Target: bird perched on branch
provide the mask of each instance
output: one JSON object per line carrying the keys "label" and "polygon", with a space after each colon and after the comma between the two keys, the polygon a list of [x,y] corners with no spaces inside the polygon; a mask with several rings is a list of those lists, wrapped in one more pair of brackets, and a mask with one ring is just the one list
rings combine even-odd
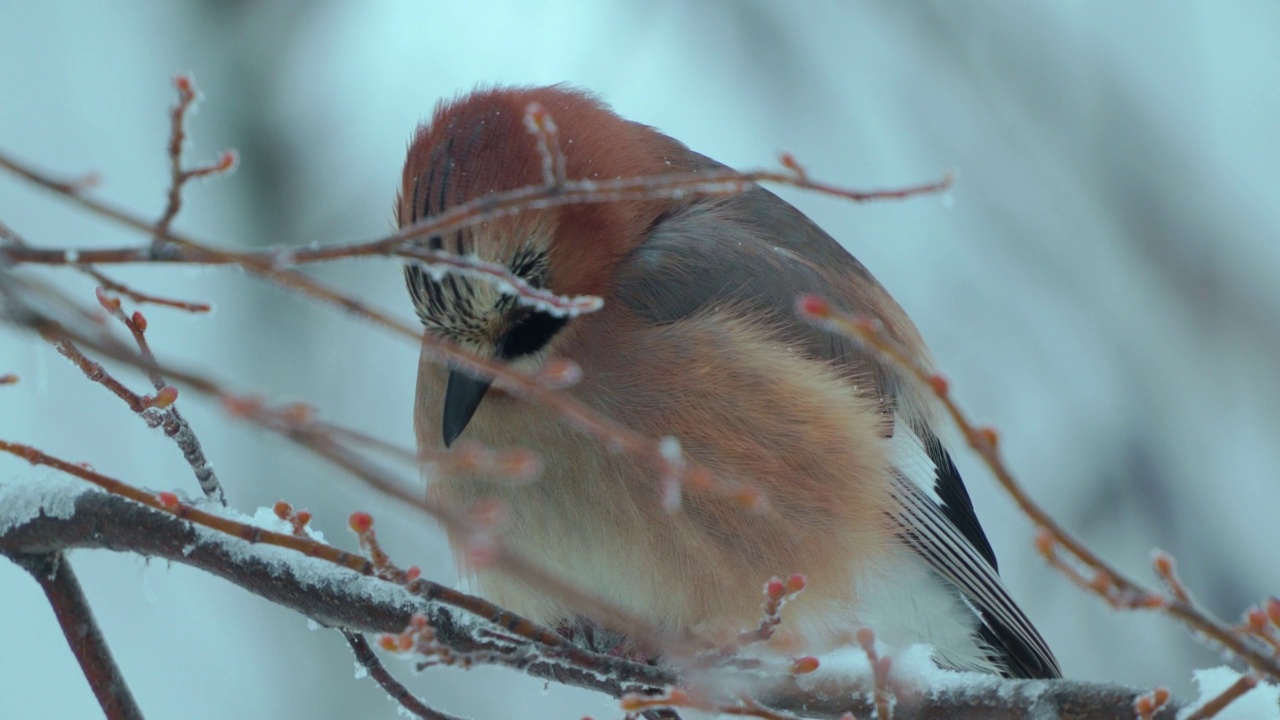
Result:
{"label": "bird perched on branch", "polygon": [[[503,540],[564,579],[664,630],[721,633],[752,627],[760,620],[760,588],[770,576],[805,575],[808,588],[787,608],[782,628],[794,642],[830,647],[868,625],[890,646],[929,642],[940,665],[1037,679],[1061,675],[1053,654],[999,581],[997,564],[954,463],[937,435],[935,401],[926,388],[857,343],[812,326],[795,316],[796,297],[815,293],[853,313],[879,320],[890,337],[926,363],[927,350],[912,322],[867,269],[805,215],[764,188],[751,185],[735,194],[638,193],[604,202],[535,206],[423,242],[424,246],[499,264],[533,287],[567,296],[594,295],[604,299],[600,311],[571,317],[517,302],[508,288],[471,275],[435,274],[412,262],[405,271],[416,311],[429,333],[479,355],[532,369],[554,356],[577,362],[583,375],[567,392],[594,410],[652,438],[675,437],[687,463],[753,488],[767,502],[755,511],[714,493],[687,491],[678,509],[664,501],[661,477],[650,464],[611,450],[545,409],[491,388],[489,379],[436,363],[425,351],[419,374],[414,423],[420,445],[438,450],[463,437],[495,447],[530,446],[543,456],[544,472],[535,483],[518,485],[469,476],[440,479],[432,492],[462,507],[492,497],[506,506]],[[556,87],[482,89],[440,105],[409,146],[398,207],[398,224],[406,228],[480,197],[562,179],[591,181],[725,171],[725,167],[650,127],[625,120],[585,91]],[[514,611],[551,625],[572,625],[582,610],[497,568],[478,570],[481,593]]]}

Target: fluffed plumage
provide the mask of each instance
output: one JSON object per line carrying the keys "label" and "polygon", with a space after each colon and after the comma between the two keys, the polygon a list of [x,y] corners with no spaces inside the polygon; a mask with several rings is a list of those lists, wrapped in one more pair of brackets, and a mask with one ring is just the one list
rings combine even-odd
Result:
{"label": "fluffed plumage", "polygon": [[[525,446],[541,451],[546,469],[538,483],[518,486],[472,477],[444,479],[432,491],[458,505],[496,497],[509,509],[504,539],[561,576],[667,630],[719,633],[754,626],[758,620],[761,585],[771,576],[804,573],[809,587],[788,609],[783,627],[793,640],[820,648],[846,641],[859,626],[870,626],[890,646],[929,642],[943,665],[1023,677],[1057,677],[1061,673],[1049,648],[1003,588],[992,552],[955,466],[935,431],[935,401],[918,384],[855,343],[800,322],[793,312],[797,295],[816,292],[851,312],[878,318],[896,341],[927,361],[926,346],[906,314],[862,265],[802,213],[761,187],[734,195],[567,205],[500,218],[426,244],[505,265],[532,284],[565,295],[599,294],[604,309],[568,320],[523,307],[485,282],[449,275],[438,282],[412,263],[405,272],[416,310],[428,331],[484,355],[533,366],[554,355],[578,362],[584,379],[569,391],[584,403],[650,437],[676,436],[690,461],[764,492],[770,509],[754,514],[709,493],[688,493],[678,513],[664,510],[656,471],[626,455],[615,454],[544,411],[426,359],[421,363],[414,422],[421,445],[439,449],[461,435],[494,446]],[[557,123],[569,179],[606,179],[725,169],[648,126],[623,120],[586,92],[559,87],[483,89],[442,105],[413,138],[404,170],[398,222],[406,227],[471,199],[543,182],[542,158],[523,122],[530,102],[540,103]],[[576,611],[496,570],[479,572],[481,592],[517,612],[552,625],[574,622]]]}

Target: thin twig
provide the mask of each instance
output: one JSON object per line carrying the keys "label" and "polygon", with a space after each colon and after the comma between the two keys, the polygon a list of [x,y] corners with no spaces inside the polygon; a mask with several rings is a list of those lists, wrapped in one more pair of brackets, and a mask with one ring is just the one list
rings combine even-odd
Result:
{"label": "thin twig", "polygon": [[110,720],[140,720],[144,717],[106,642],[89,603],[67,558],[61,552],[41,555],[11,555],[11,559],[30,573],[42,588],[67,641],[106,718]]}
{"label": "thin twig", "polygon": [[1127,607],[1159,610],[1179,620],[1197,633],[1218,643],[1260,673],[1274,680],[1280,680],[1280,665],[1275,658],[1261,651],[1251,640],[1189,602],[1175,596],[1158,603],[1140,601],[1157,595],[1109,564],[1066,530],[1033,500],[1002,459],[994,429],[976,426],[953,399],[945,380],[913,357],[883,330],[877,321],[836,310],[826,299],[808,295],[797,299],[797,311],[804,318],[818,326],[865,343],[925,387],[930,388],[974,451],[978,453],[999,483],[1013,498],[1024,514],[1077,560],[1098,574],[1108,587],[1136,601]]}
{"label": "thin twig", "polygon": [[872,628],[864,627],[857,631],[856,637],[867,658],[872,671],[873,686],[872,691],[872,696],[876,710],[875,720],[892,720],[894,700],[893,692],[888,677],[892,662],[892,658],[887,656],[880,656],[876,648],[876,637]]}
{"label": "thin twig", "polygon": [[1186,716],[1181,720],[1208,720],[1214,717],[1225,708],[1258,685],[1258,677],[1250,672],[1242,675],[1231,685]]}
{"label": "thin twig", "polygon": [[188,182],[195,178],[228,173],[236,165],[236,154],[231,151],[224,151],[218,160],[206,165],[187,168],[183,165],[182,156],[186,141],[186,118],[197,99],[197,93],[190,76],[181,74],[174,77],[174,85],[178,93],[178,100],[170,111],[170,137],[167,146],[167,153],[170,163],[170,182],[165,210],[155,225],[156,230],[152,247],[153,253],[159,254],[170,230],[172,224],[182,207],[182,192]]}
{"label": "thin twig", "polygon": [[[176,443],[193,472],[202,491],[206,497],[225,506],[226,502],[225,492],[194,430],[176,406],[176,389],[168,385],[159,370],[148,370],[147,374],[157,392],[157,399],[169,392],[170,401],[159,407],[159,424],[164,434]],[[147,320],[139,310],[128,316],[123,311],[119,298],[106,297],[100,288],[97,296],[101,305],[115,318],[129,330],[142,357],[149,365],[158,364],[146,338]]]}
{"label": "thin twig", "polygon": [[[431,586],[439,595],[406,585],[413,597],[394,593],[371,593],[368,584],[350,571],[336,566],[329,574],[300,557],[294,562],[263,546],[221,542],[171,513],[160,513],[114,494],[86,491],[69,499],[61,486],[23,499],[30,506],[73,501],[73,508],[32,518],[0,532],[0,552],[8,555],[79,548],[94,548],[135,552],[184,564],[228,580],[277,605],[300,612],[327,625],[366,632],[400,632],[415,611],[428,614],[439,638],[463,653],[485,646],[473,620],[454,612],[453,607],[483,620],[483,627],[501,628],[505,636],[527,637],[513,615],[487,602],[438,585]],[[954,718],[1009,720],[1031,717],[1087,717],[1093,720],[1133,720],[1133,689],[1119,685],[1073,681],[1017,681],[993,679],[978,689],[958,682],[928,693],[900,696],[894,720],[948,720]],[[542,646],[543,660],[524,669],[532,677],[600,692],[616,697],[674,686],[681,681],[671,669],[640,664],[565,643],[561,646]],[[783,684],[759,697],[760,704],[812,717],[838,718],[851,711],[858,718],[868,718],[872,711],[858,685],[835,677],[808,689],[783,679]],[[1172,701],[1155,717],[1173,720],[1181,705]],[[734,678],[759,681],[756,673],[749,673]],[[0,483],[0,494],[17,489]],[[562,644],[564,639],[545,629]]]}
{"label": "thin twig", "polygon": [[456,717],[431,708],[415,695],[389,672],[377,656],[362,634],[344,630],[342,634],[351,648],[358,662],[390,697],[406,711],[423,720],[461,720]]}
{"label": "thin twig", "polygon": [[80,369],[87,379],[102,386],[126,403],[130,410],[148,420],[148,424],[154,427],[145,412],[155,403],[154,398],[138,395],[105,370],[101,364],[91,360],[71,340],[49,337],[56,350]]}
{"label": "thin twig", "polygon": [[[670,464],[658,440],[646,437],[599,413],[555,387],[550,387],[539,375],[516,369],[504,362],[479,356],[421,331],[301,274],[276,269],[276,256],[214,250],[170,232],[166,237],[172,244],[156,257],[148,249],[133,249],[127,262],[163,262],[166,258],[185,257],[184,261],[239,264],[250,272],[295,292],[316,298],[359,316],[412,341],[423,349],[424,357],[480,377],[492,378],[494,386],[518,397],[536,402],[565,420],[569,425],[611,447],[615,447],[652,465],[661,474],[670,472]],[[708,470],[691,465],[683,469],[686,484],[697,489],[712,491],[749,508],[763,508],[764,500],[756,488],[718,481]],[[153,235],[156,228],[144,220],[77,194],[64,196],[94,212]],[[9,253],[24,253],[23,257],[8,258],[18,262],[29,262],[25,254],[37,251],[0,246],[0,261]],[[63,186],[35,174],[41,185],[59,192]],[[464,217],[464,221],[477,222],[484,217],[473,207],[477,215]],[[7,159],[0,155],[0,166],[7,166]],[[64,264],[60,257],[55,264]],[[419,250],[409,250],[411,256]]]}
{"label": "thin twig", "polygon": [[[378,241],[252,253],[216,249],[171,231],[169,224],[180,207],[181,187],[191,175],[226,171],[235,161],[227,155],[215,165],[190,171],[181,170],[181,151],[185,136],[185,113],[196,96],[189,77],[180,76],[175,80],[180,98],[172,112],[169,151],[171,170],[170,204],[160,222],[155,224],[86,196],[81,189],[53,179],[0,153],[0,166],[95,213],[146,233],[154,240],[148,248],[130,248],[121,252],[88,250],[72,251],[80,262],[161,262],[232,263],[282,286],[338,306],[421,344],[424,356],[479,377],[492,378],[494,385],[519,397],[535,401],[564,418],[571,425],[654,466],[660,476],[672,476],[695,488],[712,490],[748,507],[763,509],[764,497],[753,487],[719,481],[707,470],[694,466],[673,467],[660,441],[650,439],[596,412],[531,375],[514,370],[504,363],[482,358],[409,327],[391,317],[300,274],[279,269],[283,265],[368,255],[422,255],[414,240],[526,210],[571,204],[609,202],[632,198],[652,199],[687,196],[691,193],[732,194],[764,181],[788,184],[859,201],[908,197],[939,192],[950,186],[950,174],[937,182],[891,190],[853,191],[812,181],[793,158],[784,158],[785,171],[736,172],[732,170],[599,181],[565,181],[557,156],[562,154],[554,121],[535,107],[529,114],[529,124],[549,158],[546,183],[478,198]],[[0,245],[0,261],[66,264],[68,252],[38,251],[23,245]],[[584,302],[589,310],[593,299],[564,299],[567,303]],[[521,289],[508,278],[504,280],[526,296],[531,288]]]}
{"label": "thin twig", "polygon": [[76,268],[93,279],[105,290],[119,294],[138,304],[152,304],[171,308],[193,313],[202,313],[209,312],[213,306],[207,303],[195,301],[188,301],[162,297],[142,292],[108,276],[92,265],[79,264]]}
{"label": "thin twig", "polygon": [[[202,510],[184,502],[172,493],[143,490],[79,464],[72,463],[27,445],[0,440],[0,450],[21,458],[34,465],[47,466],[89,482],[108,492],[250,543],[265,543],[297,551],[310,557],[317,557],[367,576],[379,577],[378,566],[371,560],[304,537],[268,531]],[[521,580],[546,591],[579,609],[586,615],[632,637],[675,649],[683,647],[688,641],[662,641],[663,635],[639,619],[553,576],[513,550],[499,543],[494,543],[495,563]],[[392,477],[354,453],[300,433],[285,436],[354,474],[371,486],[402,501],[406,505],[429,513],[456,532],[465,532],[466,518],[412,494]],[[578,651],[558,634],[479,599],[459,593],[418,578],[406,584],[405,589],[429,599],[462,603],[467,609],[510,631],[570,656],[578,656]]]}
{"label": "thin twig", "polygon": [[0,151],[0,168],[64,197],[95,214],[176,244],[156,254],[149,248],[130,246],[111,248],[63,248],[7,247],[0,251],[0,256],[12,262],[57,265],[68,264],[67,251],[74,252],[76,261],[100,264],[172,263],[193,264],[239,264],[252,271],[369,256],[391,256],[414,257],[413,240],[454,232],[477,224],[524,211],[570,205],[607,203],[629,200],[654,200],[699,194],[713,196],[737,194],[760,182],[787,185],[858,202],[909,198],[947,191],[954,179],[949,173],[939,180],[898,188],[859,191],[815,181],[793,171],[763,170],[739,171],[728,169],[696,173],[620,178],[603,181],[575,180],[523,187],[478,198],[384,237],[349,243],[315,244],[297,248],[277,248],[255,251],[217,250],[174,231],[159,233],[156,225],[128,211],[68,189],[66,184]]}
{"label": "thin twig", "polygon": [[[176,389],[166,384],[156,370],[147,370],[158,392],[154,395],[139,395],[126,387],[100,364],[88,358],[72,340],[55,334],[45,335],[60,353],[78,367],[88,379],[103,386],[125,402],[149,427],[159,428],[176,443],[193,471],[202,490],[207,497],[226,506],[225,494],[193,430],[173,405],[177,395]],[[126,319],[117,307],[115,313],[133,332],[145,360],[151,367],[156,367],[156,362],[142,335],[145,325],[137,321],[138,316]]]}
{"label": "thin twig", "polygon": [[[139,304],[155,304],[194,313],[208,312],[212,307],[206,303],[177,300],[144,293],[110,277],[93,266],[80,262],[77,254],[73,250],[65,258],[76,269],[93,279],[105,289],[125,296]],[[15,247],[31,247],[24,238],[10,228],[0,222],[0,243],[8,244]]]}

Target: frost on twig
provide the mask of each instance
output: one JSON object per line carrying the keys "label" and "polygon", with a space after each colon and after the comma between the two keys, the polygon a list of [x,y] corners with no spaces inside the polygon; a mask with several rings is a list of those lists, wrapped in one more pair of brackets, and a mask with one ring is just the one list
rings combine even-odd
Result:
{"label": "frost on twig", "polygon": [[[376,544],[371,525],[356,517],[351,524],[370,559],[314,542],[306,513],[281,505],[271,517],[280,524],[278,545],[263,541],[269,531],[187,503],[172,492],[150,492],[120,482],[110,493],[82,492],[73,497],[74,512],[64,513],[56,503],[33,515],[6,517],[22,498],[0,485],[0,525],[0,552],[8,554],[74,547],[111,547],[196,565],[329,624],[370,632],[399,633],[412,624],[412,611],[429,618],[430,641],[458,658],[496,660],[536,676],[622,695],[664,696],[670,702],[706,703],[706,695],[680,686],[687,681],[666,670],[593,654],[476,598],[463,597],[394,566]],[[308,263],[377,255],[461,266],[447,271],[485,274],[536,307],[568,313],[591,311],[593,299],[558,297],[512,283],[502,268],[483,267],[466,258],[423,256],[413,240],[534,208],[593,202],[735,193],[757,182],[780,182],[856,200],[907,197],[944,189],[951,179],[898,190],[858,193],[815,183],[794,158],[783,158],[783,171],[709,173],[595,181],[567,178],[554,120],[533,110],[531,129],[544,151],[544,184],[487,197],[395,234],[372,241],[252,252],[198,243],[173,229],[183,185],[192,178],[229,169],[235,157],[227,155],[205,168],[184,169],[180,161],[185,139],[183,118],[195,95],[187,79],[180,78],[169,146],[172,174],[169,203],[159,221],[149,221],[95,200],[83,184],[55,180],[0,154],[0,167],[62,195],[67,201],[148,235],[147,246],[118,248],[40,248],[0,238],[0,293],[6,301],[27,289],[5,275],[13,266],[31,263],[93,269],[91,263],[157,263],[234,264],[296,293],[311,295],[419,344],[425,340],[416,328],[292,270]],[[1135,691],[1075,683],[1017,683],[986,678],[954,692],[945,687],[922,698],[897,695],[896,720],[963,715],[997,718],[1047,715],[1069,705],[1097,717],[1133,717]],[[681,454],[678,445],[639,435],[557,392],[575,378],[573,371],[534,376],[435,347],[440,359],[480,368],[515,395],[538,402],[573,426],[672,475],[676,490],[727,489]],[[358,451],[379,447],[378,442],[318,421],[299,407],[272,408],[260,403],[243,416],[350,470],[373,488],[389,476],[371,471]],[[757,717],[786,717],[788,713],[836,717],[851,711],[861,718],[889,711],[857,698],[849,687],[825,696],[799,686],[806,676],[786,674],[784,688],[766,698],[738,697],[716,699],[715,710]],[[87,350],[111,349],[107,356],[128,361],[164,378],[225,399],[230,396],[206,378],[162,367],[144,350],[126,355],[99,333],[101,322],[85,315],[71,329],[85,333],[73,339]],[[12,324],[42,331],[57,326],[48,316],[7,311],[3,314]],[[114,294],[144,303],[150,297],[95,274],[109,305]],[[977,427],[970,441],[995,455],[995,431]],[[444,523],[468,521],[409,496],[393,495],[418,508],[442,512]],[[497,449],[474,452],[474,467],[497,467]],[[137,402],[170,407],[174,398],[157,386],[155,397],[136,396]],[[145,330],[145,317],[120,313],[127,328]],[[946,400],[946,382],[933,374],[923,380]],[[40,459],[35,449],[7,443],[5,448],[29,459]],[[1251,612],[1246,622],[1256,644],[1267,644]],[[1170,717],[1176,702],[1154,709],[1155,717]],[[767,624],[782,603],[753,632],[768,639]],[[1191,604],[1174,590],[1172,607]],[[493,562],[514,562],[513,556],[497,555]],[[722,672],[742,670],[727,664]]]}
{"label": "frost on twig", "polygon": [[812,294],[796,297],[795,308],[798,315],[816,326],[859,342],[872,349],[910,380],[930,390],[958,428],[970,447],[979,455],[998,482],[1012,497],[1022,511],[1037,527],[1036,547],[1043,557],[1075,584],[1096,594],[1116,609],[1144,609],[1162,612],[1184,623],[1196,637],[1209,639],[1273,682],[1280,681],[1280,656],[1250,633],[1229,626],[1195,604],[1173,571],[1172,558],[1160,552],[1155,557],[1156,572],[1172,593],[1167,597],[1151,591],[1104,560],[1062,526],[1033,500],[1005,463],[999,449],[998,434],[994,429],[974,424],[952,396],[947,381],[913,356],[874,319],[850,314],[835,307],[826,299]]}
{"label": "frost on twig", "polygon": [[[418,579],[406,586],[376,578],[371,568],[363,572],[324,559],[301,547],[296,550],[251,540],[267,531],[260,529],[241,537],[201,528],[173,512],[159,512],[116,495],[59,484],[40,483],[22,486],[0,485],[0,554],[22,553],[32,549],[115,548],[194,566],[230,581],[278,605],[295,610],[323,624],[352,631],[397,634],[409,626],[413,612],[428,616],[435,640],[462,654],[493,649],[495,636],[476,632],[477,626],[491,628],[506,642],[535,643],[540,657],[521,670],[535,677],[598,691],[617,698],[636,693],[647,695],[680,685],[680,679],[669,670],[635,663],[569,645],[552,632],[540,634],[485,602]],[[894,710],[894,720],[939,720],[956,717],[980,717],[998,720],[1032,717],[1060,717],[1069,707],[1080,717],[1131,720],[1135,690],[1118,686],[1065,681],[1003,681],[989,676],[935,671],[928,694],[901,695]],[[804,675],[744,705],[775,712],[774,718],[790,714],[817,718],[870,717],[874,707],[861,697],[861,683],[831,675],[817,683],[798,684]],[[1180,706],[1172,701],[1155,717],[1171,720]],[[289,524],[278,520],[274,512],[264,511],[295,543]],[[13,508],[26,508],[17,516],[9,517]]]}

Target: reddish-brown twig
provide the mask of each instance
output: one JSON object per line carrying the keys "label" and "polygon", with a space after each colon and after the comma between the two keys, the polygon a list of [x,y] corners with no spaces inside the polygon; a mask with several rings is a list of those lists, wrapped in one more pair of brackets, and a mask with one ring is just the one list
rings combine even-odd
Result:
{"label": "reddish-brown twig", "polygon": [[41,555],[22,555],[11,558],[27,570],[42,588],[67,641],[106,718],[110,720],[141,720],[144,716],[108,646],[89,603],[67,558],[61,553]]}
{"label": "reddish-brown twig", "polygon": [[212,306],[207,303],[195,301],[187,301],[162,297],[140,291],[108,276],[93,266],[81,264],[77,268],[96,281],[103,289],[123,296],[138,304],[152,304],[171,308],[193,313],[202,313],[209,312]]}
{"label": "reddish-brown twig", "polygon": [[376,537],[373,518],[369,513],[355,512],[349,518],[349,527],[356,534],[361,547],[373,563],[376,577],[403,585],[421,577],[421,572],[418,566],[412,566],[407,569],[402,569],[392,563],[389,556],[382,548]]}
{"label": "reddish-brown twig", "polygon": [[1168,598],[1153,592],[1134,592],[1132,588],[1116,583],[1114,577],[1105,571],[1094,568],[1078,561],[1072,556],[1064,557],[1056,537],[1048,530],[1040,528],[1036,530],[1034,543],[1037,551],[1049,566],[1057,570],[1081,589],[1100,597],[1116,610],[1157,609],[1167,604]]}
{"label": "reddish-brown twig", "polygon": [[757,628],[740,633],[737,641],[739,645],[745,645],[769,641],[782,621],[781,612],[785,605],[803,591],[806,585],[806,578],[800,574],[793,574],[785,582],[777,577],[772,578],[766,583],[763,591],[765,599],[762,616]]}
{"label": "reddish-brown twig", "polygon": [[629,694],[620,698],[619,703],[622,710],[627,713],[638,713],[647,710],[657,710],[685,708],[729,716],[758,718],[762,720],[799,720],[799,716],[767,707],[752,699],[745,697],[728,700],[719,700],[700,696],[679,688],[670,688],[664,693],[655,695]]}
{"label": "reddish-brown twig", "polygon": [[[409,573],[394,577],[387,573],[380,573],[377,562],[302,536],[275,532],[204,511],[184,502],[173,493],[146,491],[100,473],[84,465],[71,463],[26,445],[0,440],[0,450],[22,458],[35,465],[44,465],[89,482],[105,491],[225,535],[255,544],[267,544],[292,550],[368,576],[382,579],[400,585],[408,592],[427,601],[441,602],[469,613],[510,634],[539,645],[544,653],[560,658],[589,672],[608,672],[608,666],[622,661],[601,656],[571,644],[558,634],[482,599],[437,584],[420,577],[409,578]],[[670,675],[659,669],[636,666],[630,669],[649,679],[650,684],[664,684]]]}
{"label": "reddish-brown twig", "polygon": [[[176,388],[167,384],[157,370],[149,369],[147,373],[156,389],[156,395],[140,396],[129,390],[99,364],[88,359],[71,340],[54,336],[47,336],[59,351],[81,369],[89,379],[102,385],[119,397],[152,428],[159,428],[176,443],[192,470],[203,493],[210,499],[225,505],[225,494],[215,472],[206,457],[196,434],[174,404],[178,393]],[[99,304],[130,331],[144,360],[153,367],[157,363],[145,338],[147,320],[139,311],[128,316],[122,311],[120,299],[109,296],[99,287],[97,294]]]}
{"label": "reddish-brown twig", "polygon": [[[205,264],[237,264],[256,272],[275,268],[358,257],[381,256],[416,257],[413,241],[439,234],[445,234],[523,211],[578,204],[593,204],[632,200],[651,200],[700,194],[713,196],[737,194],[759,182],[787,185],[858,202],[907,198],[944,192],[954,180],[949,174],[936,181],[900,188],[857,191],[815,181],[794,171],[758,170],[740,172],[728,169],[701,173],[621,178],[606,181],[568,180],[558,184],[535,185],[489,195],[459,205],[385,237],[351,243],[315,244],[299,248],[252,251],[217,250],[172,231],[159,235],[176,245],[160,253],[138,247],[72,249],[76,261],[105,264],[164,263]],[[58,194],[96,214],[148,234],[156,234],[157,226],[127,211],[78,193],[68,194],[63,183],[1,152],[0,168]],[[0,250],[0,256],[11,262],[53,265],[68,264],[66,248],[7,247]]]}
{"label": "reddish-brown twig", "polygon": [[365,575],[375,575],[374,564],[369,560],[308,538],[268,531],[202,510],[182,501],[173,492],[155,492],[144,490],[98,472],[82,464],[71,463],[24,444],[0,440],[0,450],[25,460],[31,464],[50,467],[88,482],[108,492],[241,540],[252,543],[265,543],[294,550],[310,557],[318,557]]}
{"label": "reddish-brown twig", "polygon": [[796,307],[800,316],[820,327],[862,342],[875,350],[922,386],[931,389],[970,446],[982,459],[999,483],[1013,498],[1021,510],[1044,532],[1037,541],[1038,548],[1054,550],[1060,546],[1093,574],[1092,578],[1070,573],[1068,577],[1099,594],[1115,607],[1157,609],[1179,620],[1200,636],[1213,640],[1261,674],[1273,680],[1280,680],[1280,665],[1275,658],[1261,651],[1250,638],[1234,630],[1187,600],[1174,596],[1159,602],[1149,599],[1159,597],[1109,564],[1068,532],[1032,499],[1005,464],[998,449],[998,435],[994,429],[975,425],[952,398],[946,380],[912,356],[886,333],[879,322],[839,311],[823,298],[807,295],[797,299]]}
{"label": "reddish-brown twig", "polygon": [[1260,680],[1254,673],[1247,673],[1240,676],[1234,683],[1190,713],[1184,716],[1181,720],[1208,720],[1214,717],[1229,705],[1254,688]]}
{"label": "reddish-brown twig", "polygon": [[876,637],[874,631],[870,628],[862,628],[857,631],[856,638],[867,657],[872,671],[873,688],[872,693],[877,720],[892,720],[893,696],[888,677],[891,667],[891,658],[886,656],[880,656],[876,648]]}
{"label": "reddish-brown twig", "polygon": [[[277,533],[202,510],[180,500],[174,493],[146,491],[96,471],[83,464],[72,463],[28,445],[0,440],[0,450],[25,460],[33,465],[47,466],[87,482],[109,493],[123,497],[151,508],[246,542],[268,544],[296,551],[308,557],[318,558],[367,576],[380,577],[378,563],[374,560],[340,550],[306,536]],[[564,645],[564,640],[550,629],[530,630],[534,626],[484,601],[430,583],[418,577],[406,578],[405,588],[428,599],[443,601],[487,619],[494,619],[506,629],[545,645],[557,646]]]}
{"label": "reddish-brown twig", "polygon": [[125,386],[105,369],[101,364],[91,360],[83,353],[75,343],[69,340],[50,337],[52,343],[57,351],[78,367],[89,381],[101,385],[126,403],[130,409],[144,419],[150,427],[158,427],[160,418],[148,412],[154,408],[166,406],[176,398],[176,392],[168,392],[154,396],[137,394]]}
{"label": "reddish-brown twig", "polygon": [[[95,280],[104,289],[124,296],[139,304],[155,304],[194,313],[208,312],[212,307],[206,303],[184,301],[156,296],[139,291],[106,275],[93,266],[80,262],[78,254],[74,251],[69,251],[65,258],[68,264]],[[0,222],[0,242],[17,247],[30,247],[23,237]]]}
{"label": "reddish-brown twig", "polygon": [[170,136],[166,151],[170,162],[170,182],[165,210],[155,225],[155,235],[153,239],[153,249],[158,255],[161,246],[166,239],[173,221],[181,210],[183,189],[191,179],[227,173],[236,166],[236,155],[233,150],[224,151],[216,162],[187,169],[183,166],[182,155],[186,140],[186,120],[188,112],[197,100],[197,93],[190,76],[180,74],[174,78],[174,85],[178,93],[178,100],[171,109]]}
{"label": "reddish-brown twig", "polygon": [[423,720],[460,720],[456,717],[433,709],[411,692],[388,671],[378,658],[362,634],[346,631],[342,632],[359,663],[388,695],[406,711]]}
{"label": "reddish-brown twig", "polygon": [[[168,225],[180,206],[180,190],[188,177],[181,168],[180,155],[185,136],[184,117],[195,95],[188,77],[178,78],[179,100],[172,113],[169,153],[172,172],[169,207],[160,223],[151,223],[94,199],[0,153],[0,166],[100,215],[147,233],[154,239],[150,247],[119,250],[74,250],[77,262],[155,262],[232,263],[287,288],[336,305],[422,344],[425,356],[478,376],[493,378],[494,385],[524,399],[533,399],[598,439],[653,464],[661,475],[673,476],[691,486],[711,489],[747,506],[763,508],[764,498],[755,488],[717,481],[711,474],[696,467],[673,467],[659,442],[639,435],[500,362],[474,356],[408,327],[393,318],[302,275],[279,268],[301,263],[369,255],[420,255],[421,249],[412,241],[525,210],[570,204],[607,202],[631,198],[657,199],[698,193],[727,194],[739,192],[755,182],[779,182],[855,200],[902,198],[941,191],[950,185],[950,176],[934,183],[896,190],[858,192],[813,182],[794,159],[787,158],[785,171],[744,173],[728,170],[698,174],[616,179],[607,181],[563,181],[556,158],[563,154],[553,120],[533,107],[528,125],[550,159],[547,183],[479,198],[385,238],[371,242],[252,253],[215,249],[173,232]],[[67,264],[68,251],[44,251],[24,246],[0,245],[0,259],[13,263]],[[199,171],[205,174],[225,170],[231,159]],[[571,307],[575,302],[592,303],[590,299],[564,299]]]}

